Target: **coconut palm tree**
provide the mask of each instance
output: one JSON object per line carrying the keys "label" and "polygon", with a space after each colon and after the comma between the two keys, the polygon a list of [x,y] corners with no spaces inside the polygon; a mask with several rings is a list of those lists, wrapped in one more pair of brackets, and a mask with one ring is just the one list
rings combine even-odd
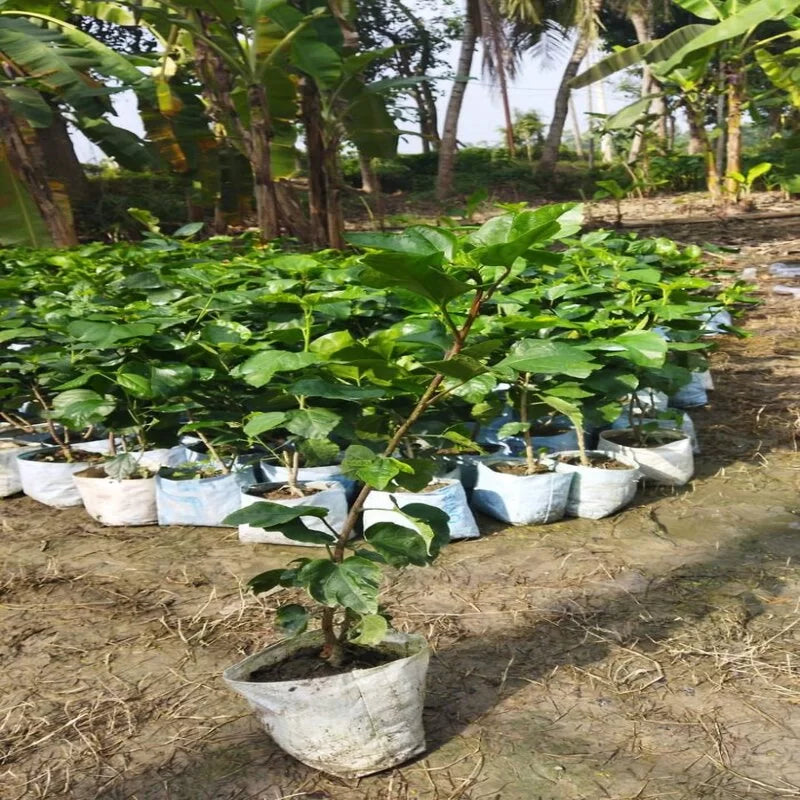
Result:
{"label": "coconut palm tree", "polygon": [[577,0],[577,2],[564,4],[561,13],[566,12],[566,19],[560,16],[560,21],[566,26],[575,28],[575,41],[563,73],[556,96],[552,118],[541,156],[537,168],[537,176],[545,178],[553,174],[564,129],[569,111],[569,103],[571,91],[570,83],[576,76],[581,63],[598,35],[598,17],[604,0]]}
{"label": "coconut palm tree", "polygon": [[554,0],[465,0],[460,53],[453,84],[446,112],[439,150],[439,158],[436,188],[437,198],[442,199],[452,192],[453,174],[457,141],[457,129],[464,97],[472,68],[475,49],[480,40],[483,44],[483,72],[489,76],[497,78],[502,98],[509,153],[514,154],[514,144],[512,135],[513,123],[508,95],[508,83],[514,76],[522,56],[536,46],[555,26],[553,20],[557,15],[556,8],[562,4]]}

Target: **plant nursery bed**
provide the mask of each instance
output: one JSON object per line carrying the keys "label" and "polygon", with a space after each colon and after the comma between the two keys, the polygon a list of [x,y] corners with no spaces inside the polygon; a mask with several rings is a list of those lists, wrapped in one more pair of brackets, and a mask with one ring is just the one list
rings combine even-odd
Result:
{"label": "plant nursery bed", "polygon": [[[508,528],[481,518],[482,538],[450,544],[432,568],[407,571],[398,585],[391,570],[384,601],[396,629],[424,633],[432,648],[425,715],[427,751],[403,767],[358,780],[332,778],[300,764],[275,747],[249,709],[222,683],[221,670],[281,637],[271,623],[277,606],[300,600],[290,592],[252,596],[244,585],[258,571],[283,567],[298,548],[240,544],[235,529],[190,527],[105,528],[76,507],[56,511],[18,494],[0,504],[0,698],[0,797],[16,800],[279,800],[582,800],[600,798],[759,800],[800,796],[800,608],[800,466],[796,449],[800,438],[800,350],[800,303],[772,293],[770,279],[758,277],[763,302],[742,323],[752,338],[724,337],[710,361],[716,387],[707,406],[692,413],[702,447],[694,480],[684,488],[649,488],[627,509],[605,520],[571,519],[541,526]],[[685,240],[742,246],[741,252],[715,255],[710,263],[727,281],[743,268],[796,258],[800,244],[790,220],[761,221],[758,228],[694,225]]]}

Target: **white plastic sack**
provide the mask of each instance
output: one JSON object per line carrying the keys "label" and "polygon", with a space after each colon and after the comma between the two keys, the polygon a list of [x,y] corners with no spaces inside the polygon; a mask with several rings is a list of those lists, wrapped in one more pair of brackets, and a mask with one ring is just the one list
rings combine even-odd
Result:
{"label": "white plastic sack", "polygon": [[[477,479],[472,498],[475,507],[494,518],[517,525],[539,524],[556,521],[564,516],[566,504],[572,479],[572,474],[553,472],[534,475],[516,475],[497,472],[490,467],[491,461],[477,463]],[[524,463],[524,459],[495,459],[500,462]]]}
{"label": "white plastic sack", "polygon": [[410,521],[394,510],[393,497],[400,508],[415,503],[435,506],[449,515],[449,531],[451,540],[477,538],[480,534],[477,524],[468,504],[464,488],[458,480],[437,478],[433,482],[447,484],[430,492],[419,493],[405,492],[371,491],[364,504],[363,519],[363,526],[365,530],[377,522],[392,522],[405,528],[416,529]]}
{"label": "white plastic sack", "polygon": [[95,520],[109,526],[132,526],[155,525],[157,521],[155,490],[155,478],[116,480],[104,475],[96,476],[94,468],[73,474],[73,479],[82,499],[87,512]]}
{"label": "white plastic sack", "polygon": [[[573,475],[566,506],[566,514],[582,518],[598,519],[611,515],[631,502],[636,495],[639,471],[635,462],[620,455],[614,457],[619,461],[630,466],[630,470],[606,469],[568,464],[557,459],[561,456],[572,457],[579,457],[579,450],[554,454],[555,471]],[[587,451],[588,455],[606,454],[599,451]]]}
{"label": "white plastic sack", "polygon": [[612,439],[615,435],[630,431],[630,429],[623,429],[613,432],[605,432],[600,435],[597,449],[631,459],[638,465],[643,476],[657,484],[679,486],[688,482],[694,474],[694,460],[691,441],[684,433],[674,432],[677,438],[673,441],[656,447],[644,448],[621,445]]}
{"label": "white plastic sack", "polygon": [[422,716],[429,651],[422,636],[392,632],[386,633],[383,645],[405,656],[371,669],[359,669],[328,677],[274,682],[251,682],[248,677],[259,668],[285,660],[298,650],[323,646],[321,631],[313,631],[278,643],[225,670],[223,677],[230,688],[245,698],[268,733],[283,750],[310,767],[341,777],[357,777],[388,769],[401,763],[426,749]]}
{"label": "white plastic sack", "polygon": [[18,455],[39,448],[34,444],[19,444],[12,440],[0,440],[0,497],[5,497],[22,491],[22,486],[17,459]]}
{"label": "white plastic sack", "polygon": [[[334,481],[323,482],[319,481],[303,482],[301,487],[322,490],[305,497],[268,501],[289,507],[310,506],[326,508],[329,512],[326,518],[327,523],[338,533],[343,527],[348,514],[348,503],[344,485]],[[238,526],[238,533],[240,541],[248,543],[264,543],[297,546],[315,546],[289,539],[278,531],[270,531],[247,524]],[[257,494],[268,487],[275,488],[273,482],[258,484],[241,490],[241,508],[266,500]],[[309,529],[330,534],[330,531],[320,518],[312,516],[300,518]]]}
{"label": "white plastic sack", "polygon": [[[673,419],[668,419],[648,420],[648,423],[656,423],[659,428],[680,430],[690,438],[693,453],[698,454],[701,452],[693,421],[687,412],[681,410],[680,415],[681,419],[678,423]],[[625,429],[629,427],[629,420],[626,412],[611,424],[611,429],[616,430]]]}
{"label": "white plastic sack", "polygon": [[156,476],[156,500],[159,525],[186,525],[216,527],[222,526],[222,520],[240,507],[240,491],[242,487],[251,485],[256,482],[253,467],[214,477],[179,480],[173,480],[162,474]]}
{"label": "white plastic sack", "polygon": [[706,388],[707,379],[706,377],[707,373],[693,372],[690,377],[690,381],[675,392],[669,399],[669,405],[675,408],[683,409],[703,406],[708,403],[708,398]]}
{"label": "white plastic sack", "polygon": [[715,312],[710,312],[702,315],[698,318],[704,323],[703,328],[704,335],[713,336],[726,332],[722,329],[727,326],[731,326],[733,322],[731,315],[726,309],[721,309]]}
{"label": "white plastic sack", "polygon": [[22,490],[26,495],[39,502],[52,507],[63,508],[82,505],[82,500],[73,480],[73,474],[90,466],[87,462],[77,461],[69,463],[36,461],[31,458],[40,448],[17,455],[17,464]]}
{"label": "white plastic sack", "polygon": [[[343,474],[340,464],[326,466],[308,467],[301,467],[298,471],[298,482],[306,482],[317,481],[328,482],[333,481],[343,485],[350,501],[355,497],[356,482]],[[261,472],[264,476],[265,482],[283,484],[288,482],[289,469],[282,465],[277,465],[263,459],[260,463]]]}

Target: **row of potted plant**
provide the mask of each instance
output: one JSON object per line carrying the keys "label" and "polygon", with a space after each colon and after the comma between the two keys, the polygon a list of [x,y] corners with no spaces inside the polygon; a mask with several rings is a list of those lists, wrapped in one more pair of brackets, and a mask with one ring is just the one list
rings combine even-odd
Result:
{"label": "row of potted plant", "polygon": [[[143,453],[180,432],[198,437],[210,467],[238,475],[247,469],[246,457],[265,457],[288,471],[284,487],[279,478],[247,495],[256,499],[227,517],[226,522],[278,534],[295,543],[324,545],[324,556],[301,558],[251,579],[256,593],[281,588],[305,592],[308,602],[281,605],[276,623],[293,638],[226,671],[226,679],[252,703],[278,743],[307,763],[342,776],[364,774],[399,763],[422,749],[421,704],[427,649],[422,639],[392,631],[379,601],[381,569],[432,563],[459,522],[451,505],[436,506],[430,479],[452,486],[441,460],[452,457],[474,468],[473,502],[522,522],[508,506],[511,481],[545,479],[550,506],[587,475],[603,477],[623,503],[629,488],[615,486],[637,472],[625,449],[685,436],[664,431],[639,394],[644,389],[673,395],[705,367],[707,317],[743,296],[735,287],[720,295],[710,281],[691,275],[699,256],[662,240],[643,241],[599,232],[576,237],[581,223],[574,207],[561,204],[531,211],[515,208],[473,230],[417,226],[399,234],[364,234],[352,239],[367,252],[333,263],[311,256],[282,256],[258,278],[248,265],[244,284],[232,289],[236,276],[216,273],[222,285],[181,305],[186,289],[162,281],[208,274],[192,265],[160,272],[158,289],[138,273],[120,279],[141,293],[129,303],[119,286],[103,305],[101,287],[94,286],[89,309],[58,298],[44,300],[45,314],[33,315],[24,304],[4,307],[5,339],[28,349],[28,358],[12,358],[2,402],[9,423],[22,423],[31,408],[51,425],[51,436],[103,426],[109,448],[122,438]],[[355,485],[355,499],[337,510],[319,502],[331,482],[303,482],[293,476],[302,465],[338,467]],[[576,447],[565,456],[545,460],[537,451],[538,421],[559,414],[573,421]],[[631,428],[601,434],[600,454],[587,449],[583,431],[618,420],[626,397]],[[330,675],[331,701],[302,669],[309,647]],[[522,455],[484,461],[475,447],[492,436]],[[71,441],[56,446],[64,462],[75,458]],[[144,301],[140,288],[149,284],[158,296]],[[676,473],[665,478],[675,484],[689,478]],[[115,465],[132,462],[119,453]],[[401,491],[415,502],[398,502]],[[305,632],[313,619],[320,629]]]}

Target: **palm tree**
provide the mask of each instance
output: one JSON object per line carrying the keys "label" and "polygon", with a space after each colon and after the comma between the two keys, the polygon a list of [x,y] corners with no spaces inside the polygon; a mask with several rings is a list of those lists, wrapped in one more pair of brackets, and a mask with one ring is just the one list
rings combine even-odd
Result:
{"label": "palm tree", "polygon": [[501,93],[509,153],[513,155],[514,145],[512,133],[513,123],[508,95],[508,80],[513,78],[522,55],[536,45],[543,33],[549,30],[551,14],[547,13],[550,6],[559,5],[555,0],[466,0],[459,58],[453,85],[446,112],[440,146],[436,190],[437,198],[442,199],[451,194],[457,141],[457,129],[464,97],[470,76],[475,49],[479,40],[484,43],[483,73],[497,78]]}
{"label": "palm tree", "polygon": [[552,118],[541,156],[537,168],[537,176],[545,178],[551,175],[554,171],[565,124],[569,111],[569,103],[571,91],[570,82],[576,77],[579,67],[597,36],[598,27],[597,19],[602,7],[603,0],[578,0],[578,2],[565,4],[567,15],[566,25],[573,25],[576,31],[576,38],[565,68],[557,91]]}

